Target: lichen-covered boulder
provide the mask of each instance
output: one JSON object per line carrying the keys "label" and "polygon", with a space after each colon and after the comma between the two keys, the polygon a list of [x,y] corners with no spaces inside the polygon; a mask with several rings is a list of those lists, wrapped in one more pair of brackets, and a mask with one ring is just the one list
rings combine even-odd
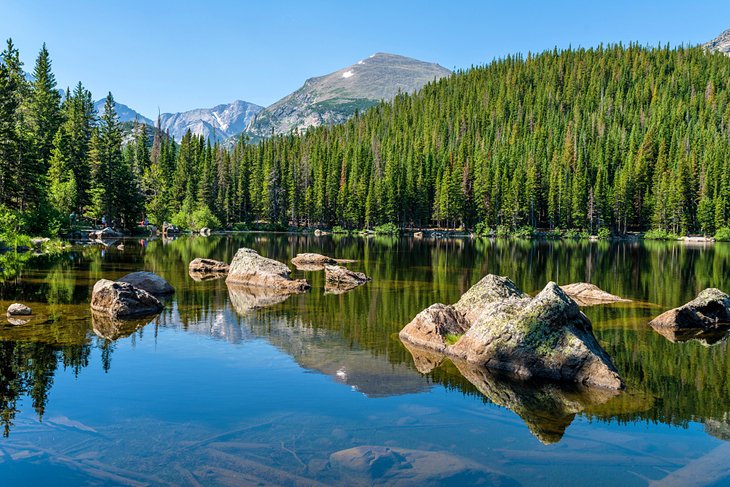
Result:
{"label": "lichen-covered boulder", "polygon": [[608,356],[593,336],[591,323],[574,302],[552,281],[525,307],[520,309],[512,308],[507,312],[490,316],[482,316],[450,350],[452,354],[469,362],[512,374],[524,379],[537,378],[574,382],[613,389],[623,388],[623,382]]}
{"label": "lichen-covered boulder", "polygon": [[[488,275],[473,287],[453,306],[434,305],[420,313],[400,333],[401,339],[415,345],[446,354],[469,363],[483,366],[524,379],[537,378],[572,382],[611,389],[623,389],[623,382],[607,354],[593,336],[591,323],[579,309],[577,304],[554,283],[549,283],[534,299],[523,293],[512,281],[503,277]],[[448,334],[455,335],[449,340],[445,339]]]}
{"label": "lichen-covered boulder", "polygon": [[7,312],[7,316],[26,316],[32,314],[32,309],[24,304],[18,303],[13,303],[8,307]]}
{"label": "lichen-covered boulder", "polygon": [[226,274],[229,270],[229,266],[227,263],[211,259],[203,258],[196,258],[189,263],[189,273],[214,274]]}
{"label": "lichen-covered boulder", "polygon": [[240,248],[237,252],[229,267],[229,272],[226,279],[227,283],[269,288],[286,293],[296,293],[303,292],[311,287],[306,280],[291,280],[290,275],[291,271],[285,264],[259,255],[255,250],[247,248]]}
{"label": "lichen-covered boulder", "polygon": [[160,312],[163,308],[162,304],[156,297],[144,290],[138,288],[127,282],[115,281],[100,279],[94,286],[92,293],[91,307],[94,311],[105,313],[115,319],[124,319],[155,314]]}
{"label": "lichen-covered boulder", "polygon": [[621,302],[630,302],[630,300],[622,298],[604,291],[597,286],[589,283],[579,282],[561,286],[561,289],[569,296],[580,306],[589,306]]}
{"label": "lichen-covered boulder", "polygon": [[677,329],[690,328],[700,328],[704,329],[716,327],[723,324],[730,324],[730,296],[716,288],[709,288],[702,291],[695,299],[680,307],[669,310],[657,317],[648,324],[655,328],[673,328]]}
{"label": "lichen-covered boulder", "polygon": [[325,272],[326,284],[327,286],[341,289],[348,290],[366,283],[371,279],[363,273],[352,271],[344,267],[335,265],[325,265]]}
{"label": "lichen-covered boulder", "polygon": [[118,280],[120,282],[126,282],[155,296],[171,294],[175,292],[174,287],[168,283],[165,279],[151,272],[140,271],[127,274]]}

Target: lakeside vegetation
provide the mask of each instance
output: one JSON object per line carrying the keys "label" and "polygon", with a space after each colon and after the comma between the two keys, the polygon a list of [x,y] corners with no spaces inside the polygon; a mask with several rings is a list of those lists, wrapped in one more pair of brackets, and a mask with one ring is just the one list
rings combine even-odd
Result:
{"label": "lakeside vegetation", "polygon": [[52,72],[49,51],[41,48],[30,82],[26,79],[17,49],[9,39],[0,64],[0,218],[3,234],[59,235],[77,224],[105,221],[130,231],[144,218],[156,225],[169,221],[182,228],[323,227],[344,230],[374,227],[379,234],[396,228],[462,228],[483,235],[530,237],[541,227],[543,234],[579,238],[648,230],[646,238],[669,238],[694,232],[726,239],[730,231],[730,58],[698,48],[613,46],[512,56],[463,71],[365,111],[344,124],[274,137],[252,145],[244,135],[231,150],[188,132],[178,144],[167,133],[136,123],[127,142],[109,93],[101,116],[94,112],[91,94],[80,83],[62,97]]}

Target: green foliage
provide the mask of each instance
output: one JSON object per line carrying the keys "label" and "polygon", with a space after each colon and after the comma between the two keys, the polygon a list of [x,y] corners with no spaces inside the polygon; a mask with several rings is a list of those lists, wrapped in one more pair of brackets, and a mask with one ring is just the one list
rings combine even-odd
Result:
{"label": "green foliage", "polygon": [[331,232],[334,234],[349,234],[351,230],[341,227],[343,226],[335,225],[337,226],[333,226]]}
{"label": "green foliage", "polygon": [[661,229],[653,229],[646,232],[643,236],[644,239],[649,240],[677,240],[680,238],[677,234]]}
{"label": "green foliage", "polygon": [[730,227],[724,227],[718,229],[714,236],[715,241],[730,242]]}
{"label": "green foliage", "polygon": [[589,233],[584,230],[574,229],[570,229],[563,232],[563,237],[569,239],[586,239],[590,237]]}
{"label": "green foliage", "polygon": [[399,231],[398,227],[393,223],[385,223],[374,228],[376,235],[398,235]]}
{"label": "green foliage", "polygon": [[449,333],[444,336],[444,340],[447,345],[453,345],[464,335],[453,334]]}
{"label": "green foliage", "polygon": [[221,228],[220,222],[208,207],[204,205],[200,205],[192,211],[185,208],[182,209],[172,217],[172,224],[182,229],[197,231],[205,227],[213,229]]}
{"label": "green foliage", "polygon": [[610,239],[612,235],[610,229],[605,227],[603,227],[599,229],[597,233],[597,237],[601,240],[605,240]]}
{"label": "green foliage", "polygon": [[475,229],[475,234],[482,237],[486,237],[490,236],[494,234],[494,232],[487,224],[483,222],[480,222],[476,224]]}

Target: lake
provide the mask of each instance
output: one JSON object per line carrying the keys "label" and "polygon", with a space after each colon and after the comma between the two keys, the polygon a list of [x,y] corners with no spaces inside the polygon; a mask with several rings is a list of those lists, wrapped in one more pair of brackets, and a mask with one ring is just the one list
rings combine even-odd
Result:
{"label": "lake", "polygon": [[[0,308],[18,300],[32,307],[35,315],[29,323],[12,327],[0,316],[0,466],[2,485],[160,485],[318,485],[322,484],[515,485],[720,485],[730,483],[730,353],[723,333],[700,336],[662,336],[646,325],[656,314],[689,301],[706,286],[730,291],[730,244],[692,246],[679,243],[626,241],[609,242],[313,236],[251,233],[172,240],[126,240],[124,250],[87,245],[59,255],[34,257],[18,267],[5,263],[0,284]],[[541,290],[550,279],[562,284],[586,281],[634,302],[584,308],[597,336],[627,383],[620,395],[541,383],[518,383],[405,348],[396,335],[418,312],[436,302],[451,303],[487,273],[507,276],[529,294]],[[198,256],[230,261],[239,247],[252,247],[264,256],[287,262],[300,251],[358,260],[348,268],[367,273],[373,281],[344,294],[324,294],[324,272],[293,272],[313,284],[311,291],[251,310],[251,297],[228,289],[223,280],[195,281],[188,274],[188,262]],[[89,305],[93,284],[100,278],[115,279],[134,270],[152,270],[177,288],[160,316],[114,328],[92,321]]]}

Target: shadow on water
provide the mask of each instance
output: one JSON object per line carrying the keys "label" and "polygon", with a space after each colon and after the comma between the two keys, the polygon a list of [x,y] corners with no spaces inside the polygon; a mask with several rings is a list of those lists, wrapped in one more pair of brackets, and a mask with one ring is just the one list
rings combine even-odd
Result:
{"label": "shadow on water", "polygon": [[[673,243],[497,240],[322,237],[276,234],[237,235],[126,242],[124,250],[91,246],[53,257],[41,257],[13,266],[0,283],[0,306],[21,300],[35,310],[27,324],[0,326],[0,414],[6,435],[11,432],[20,399],[29,398],[39,418],[43,416],[58,369],[69,369],[81,375],[94,348],[101,350],[103,369],[110,369],[115,340],[140,340],[162,328],[224,340],[234,344],[262,338],[291,357],[303,369],[319,372],[372,398],[421,393],[438,386],[514,411],[543,444],[559,442],[576,416],[613,424],[652,423],[686,427],[692,422],[703,422],[706,433],[720,439],[729,439],[730,389],[730,353],[724,333],[707,336],[662,336],[647,326],[648,321],[665,309],[683,304],[707,286],[730,290],[730,244],[697,249]],[[597,336],[627,382],[627,392],[619,394],[547,384],[525,384],[495,376],[484,370],[404,348],[396,333],[420,311],[434,302],[452,303],[487,272],[508,276],[521,288],[535,292],[551,279],[561,284],[588,281],[609,292],[636,302],[585,308]],[[355,261],[347,267],[374,277],[368,284],[341,295],[324,294],[324,274],[320,271],[294,271],[294,277],[308,279],[313,287],[308,294],[276,297],[260,290],[226,285],[224,280],[195,280],[188,275],[187,262],[200,256],[229,262],[238,247],[250,246],[266,256],[287,262],[299,252],[312,251]],[[145,269],[162,275],[176,288],[176,295],[158,317],[119,324],[90,313],[88,304],[93,283],[101,277],[115,279],[130,271]],[[395,453],[418,459],[418,453]],[[205,454],[226,455],[220,449]],[[349,462],[338,457],[340,468]]]}

